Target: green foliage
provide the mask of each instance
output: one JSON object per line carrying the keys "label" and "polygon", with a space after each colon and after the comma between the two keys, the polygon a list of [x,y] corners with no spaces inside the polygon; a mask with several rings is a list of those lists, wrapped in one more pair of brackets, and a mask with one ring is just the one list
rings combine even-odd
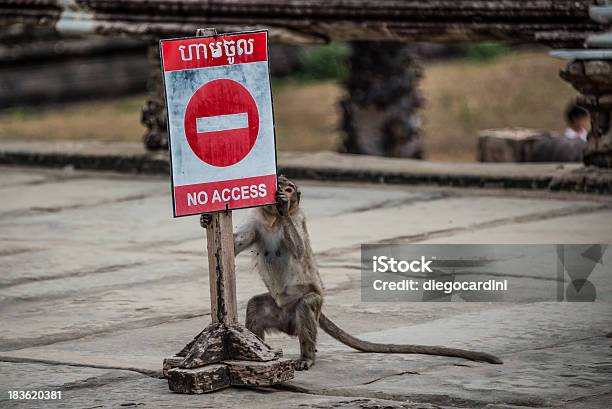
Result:
{"label": "green foliage", "polygon": [[478,43],[468,44],[465,49],[466,55],[469,59],[480,61],[491,60],[503,55],[507,54],[512,50],[508,46],[502,43],[494,42],[482,42]]}
{"label": "green foliage", "polygon": [[347,60],[350,54],[350,47],[345,44],[335,43],[314,47],[305,48],[300,57],[301,62],[300,67],[292,76],[296,79],[303,80],[322,80],[327,79],[344,80],[348,73],[347,64]]}
{"label": "green foliage", "polygon": [[36,107],[24,106],[19,106],[17,107],[13,107],[0,111],[1,116],[15,120],[26,120],[40,113],[40,108],[38,111]]}

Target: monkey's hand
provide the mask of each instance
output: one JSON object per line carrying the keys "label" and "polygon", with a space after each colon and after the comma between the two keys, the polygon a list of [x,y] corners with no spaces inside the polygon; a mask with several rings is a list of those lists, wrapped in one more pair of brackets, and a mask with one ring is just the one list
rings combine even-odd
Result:
{"label": "monkey's hand", "polygon": [[281,216],[287,215],[289,209],[290,203],[289,199],[285,193],[279,190],[278,189],[276,195],[277,201],[276,206],[278,211]]}
{"label": "monkey's hand", "polygon": [[209,227],[209,226],[212,222],[212,215],[210,214],[201,214],[200,221],[200,223],[201,227],[205,229]]}

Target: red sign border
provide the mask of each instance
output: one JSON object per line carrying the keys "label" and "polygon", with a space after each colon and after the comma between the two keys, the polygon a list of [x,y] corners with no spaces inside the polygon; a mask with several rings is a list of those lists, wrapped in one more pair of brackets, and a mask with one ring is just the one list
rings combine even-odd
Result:
{"label": "red sign border", "polygon": [[[266,37],[266,57],[268,72],[268,76],[270,88],[270,95],[272,118],[272,130],[274,146],[275,170],[275,179],[278,178],[278,160],[277,143],[274,110],[274,100],[271,86],[272,84],[270,72],[269,55],[269,30],[265,29],[247,31],[223,33],[214,37],[222,37],[243,34],[265,33]],[[166,108],[166,115],[168,142],[170,172],[172,207],[173,217],[178,218],[202,214],[201,212],[196,212],[188,214],[177,215],[175,199],[175,189],[173,173],[171,140],[170,131],[169,110]],[[182,37],[159,40],[159,51],[161,66],[162,82],[166,107],[168,106],[168,100],[166,91],[165,74],[162,43],[168,41],[184,40],[188,39],[199,38],[198,37]],[[213,213],[221,211],[245,209],[273,205],[273,203],[268,204],[262,204],[240,207],[227,208],[224,210],[209,212]],[[276,196],[276,190],[272,193]],[[266,176],[264,175],[255,175],[258,176]],[[200,69],[207,69],[205,68],[197,68]],[[276,181],[275,185],[279,182]]]}
{"label": "red sign border", "polygon": [[253,48],[254,53],[234,56],[236,62],[230,63],[227,56],[222,53],[222,57],[218,59],[214,58],[208,58],[203,62],[190,60],[181,62],[178,61],[178,57],[177,46],[190,46],[194,44],[204,44],[209,45],[214,42],[219,43],[221,39],[232,36],[232,41],[237,41],[248,38],[255,41],[254,47],[263,41],[267,42],[268,38],[267,33],[254,31],[250,32],[229,33],[220,34],[215,36],[167,39],[163,40],[161,52],[163,57],[164,48],[168,53],[164,59],[164,68],[165,72],[180,71],[220,66],[237,65],[247,63],[268,61],[267,49],[262,53],[261,47]]}

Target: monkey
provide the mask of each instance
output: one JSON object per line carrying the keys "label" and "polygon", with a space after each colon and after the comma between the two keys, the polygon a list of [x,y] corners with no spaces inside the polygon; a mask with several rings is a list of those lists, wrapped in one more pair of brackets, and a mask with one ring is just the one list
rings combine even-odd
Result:
{"label": "monkey", "polygon": [[[268,290],[267,293],[256,295],[247,302],[245,327],[264,341],[266,332],[279,331],[298,338],[300,346],[300,358],[294,361],[294,368],[299,371],[309,369],[315,362],[317,335],[319,326],[332,337],[350,347],[362,352],[424,354],[455,357],[498,364],[503,362],[497,357],[487,353],[435,346],[386,344],[369,342],[357,338],[344,331],[322,313],[323,299],[323,286],[311,246],[304,213],[300,207],[301,192],[295,183],[282,175],[278,177],[277,200],[276,206],[264,206],[256,208],[254,214],[233,232],[235,255],[250,247],[254,248],[255,266]],[[204,229],[210,224],[211,216],[203,213],[200,220]]]}

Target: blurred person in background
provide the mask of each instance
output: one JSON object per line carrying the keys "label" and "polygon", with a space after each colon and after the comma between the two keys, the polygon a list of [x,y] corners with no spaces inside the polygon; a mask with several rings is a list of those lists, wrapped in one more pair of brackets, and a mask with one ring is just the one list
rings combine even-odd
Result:
{"label": "blurred person in background", "polygon": [[590,124],[590,116],[587,110],[574,103],[570,103],[566,109],[565,116],[567,127],[565,131],[565,137],[571,140],[576,139],[580,139],[586,143],[588,131]]}
{"label": "blurred person in background", "polygon": [[563,137],[550,137],[544,138],[535,143],[527,159],[528,162],[581,162],[583,159],[583,152],[586,146],[586,142],[590,124],[590,116],[587,110],[572,102],[568,106],[565,112],[565,119],[567,126]]}

